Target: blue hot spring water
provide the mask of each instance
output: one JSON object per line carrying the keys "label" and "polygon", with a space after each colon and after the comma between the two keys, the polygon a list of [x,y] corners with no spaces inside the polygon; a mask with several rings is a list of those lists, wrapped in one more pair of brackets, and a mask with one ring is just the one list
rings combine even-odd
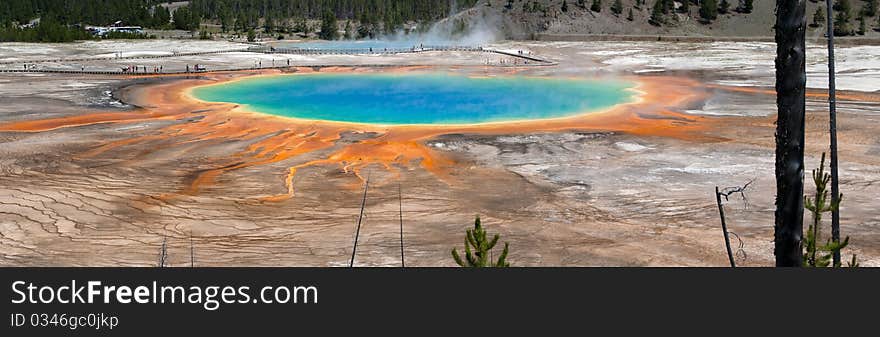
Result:
{"label": "blue hot spring water", "polygon": [[604,109],[634,100],[633,83],[613,80],[591,80],[519,77],[515,76],[493,77],[480,77],[435,73],[378,74],[313,74],[261,77],[195,88],[192,93],[196,98],[207,101],[241,104],[248,110],[281,116],[303,119],[372,124],[466,124],[543,119],[570,116]]}

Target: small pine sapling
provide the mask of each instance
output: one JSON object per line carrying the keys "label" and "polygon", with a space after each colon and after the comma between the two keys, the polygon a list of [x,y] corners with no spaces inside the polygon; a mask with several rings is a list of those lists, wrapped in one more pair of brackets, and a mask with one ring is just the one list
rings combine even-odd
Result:
{"label": "small pine sapling", "polygon": [[490,260],[490,250],[494,248],[500,237],[497,233],[491,240],[487,240],[487,233],[482,226],[479,216],[477,216],[473,230],[467,230],[465,241],[465,259],[462,259],[457,250],[453,247],[452,255],[457,264],[462,267],[508,267],[511,265],[506,260],[509,249],[509,244],[505,243],[504,248],[498,259],[494,262]]}
{"label": "small pine sapling", "polygon": [[612,5],[611,8],[612,13],[616,16],[619,16],[623,11],[623,5],[621,1],[622,0],[615,0]]}
{"label": "small pine sapling", "polygon": [[[841,194],[836,198],[837,202],[829,202],[827,186],[832,176],[825,171],[825,154],[823,152],[819,169],[812,171],[813,180],[816,187],[815,198],[805,197],[805,208],[811,212],[812,216],[812,220],[804,238],[804,246],[805,252],[803,256],[803,265],[806,267],[826,267],[830,265],[834,252],[839,252],[849,244],[849,236],[840,242],[832,242],[829,238],[824,245],[819,246],[821,232],[820,227],[823,214],[831,212],[839,208],[843,195]],[[854,254],[851,261],[848,265],[853,268],[858,266],[857,258]],[[840,265],[834,265],[834,267],[840,267]]]}

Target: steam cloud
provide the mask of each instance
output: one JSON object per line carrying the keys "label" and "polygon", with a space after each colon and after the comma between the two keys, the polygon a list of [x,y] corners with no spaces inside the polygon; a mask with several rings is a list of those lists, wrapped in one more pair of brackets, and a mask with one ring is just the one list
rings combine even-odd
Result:
{"label": "steam cloud", "polygon": [[476,46],[488,44],[497,41],[501,35],[495,27],[499,27],[500,20],[494,19],[472,9],[455,13],[456,7],[455,0],[450,0],[450,10],[453,14],[446,18],[435,23],[426,31],[417,30],[408,32],[401,29],[394,33],[380,36],[376,41],[386,41],[396,45],[445,45]]}

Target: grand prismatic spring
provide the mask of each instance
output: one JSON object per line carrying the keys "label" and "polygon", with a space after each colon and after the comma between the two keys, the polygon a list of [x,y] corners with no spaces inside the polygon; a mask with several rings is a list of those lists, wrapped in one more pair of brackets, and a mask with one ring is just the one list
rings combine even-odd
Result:
{"label": "grand prismatic spring", "polygon": [[[726,207],[729,228],[743,241],[734,248],[738,265],[759,266],[772,264],[775,102],[772,42],[572,42],[508,41],[482,45],[485,49],[413,50],[384,53],[384,48],[413,48],[421,45],[357,42],[348,44],[274,42],[281,48],[305,48],[303,52],[277,53],[234,41],[93,41],[71,44],[0,44],[1,68],[0,95],[0,265],[151,266],[164,242],[170,266],[189,266],[191,244],[196,266],[349,266],[361,203],[365,204],[355,266],[396,266],[400,264],[401,217],[407,266],[453,266],[450,248],[461,247],[464,230],[473,228],[474,215],[511,245],[509,259],[515,266],[722,266],[728,264],[713,189],[750,184],[746,201],[732,197]],[[840,231],[853,238],[849,247],[866,267],[880,265],[878,200],[870,190],[880,182],[877,126],[880,98],[876,92],[877,47],[840,47],[839,101],[841,190],[845,195]],[[823,88],[822,44],[808,44],[807,169],[816,168],[827,141],[827,100]],[[51,59],[26,70],[18,60]],[[340,47],[357,48],[358,52],[332,52]],[[524,55],[549,60],[544,63],[517,57]],[[208,72],[186,72],[197,64]],[[136,65],[140,73],[119,72]],[[382,52],[363,52],[364,48],[382,48]],[[161,66],[161,73],[143,72]]]}
{"label": "grand prismatic spring", "polygon": [[632,83],[612,80],[587,80],[544,78],[530,78],[518,76],[486,77],[474,77],[434,73],[426,74],[409,73],[405,74],[319,74],[261,77],[196,88],[193,92],[194,97],[207,101],[218,101],[241,104],[248,110],[301,119],[374,124],[472,124],[563,117],[610,108],[617,104],[631,102],[633,98]]}

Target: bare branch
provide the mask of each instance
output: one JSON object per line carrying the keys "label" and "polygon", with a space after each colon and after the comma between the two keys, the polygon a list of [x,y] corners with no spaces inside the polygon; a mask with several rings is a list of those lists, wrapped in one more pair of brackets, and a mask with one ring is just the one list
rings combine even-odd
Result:
{"label": "bare branch", "polygon": [[744,203],[744,206],[747,210],[749,207],[749,202],[746,193],[745,193],[749,186],[751,186],[755,180],[754,178],[742,186],[728,187],[722,189],[718,194],[726,200],[724,201],[729,201],[729,196],[736,194],[740,194],[742,199]]}

